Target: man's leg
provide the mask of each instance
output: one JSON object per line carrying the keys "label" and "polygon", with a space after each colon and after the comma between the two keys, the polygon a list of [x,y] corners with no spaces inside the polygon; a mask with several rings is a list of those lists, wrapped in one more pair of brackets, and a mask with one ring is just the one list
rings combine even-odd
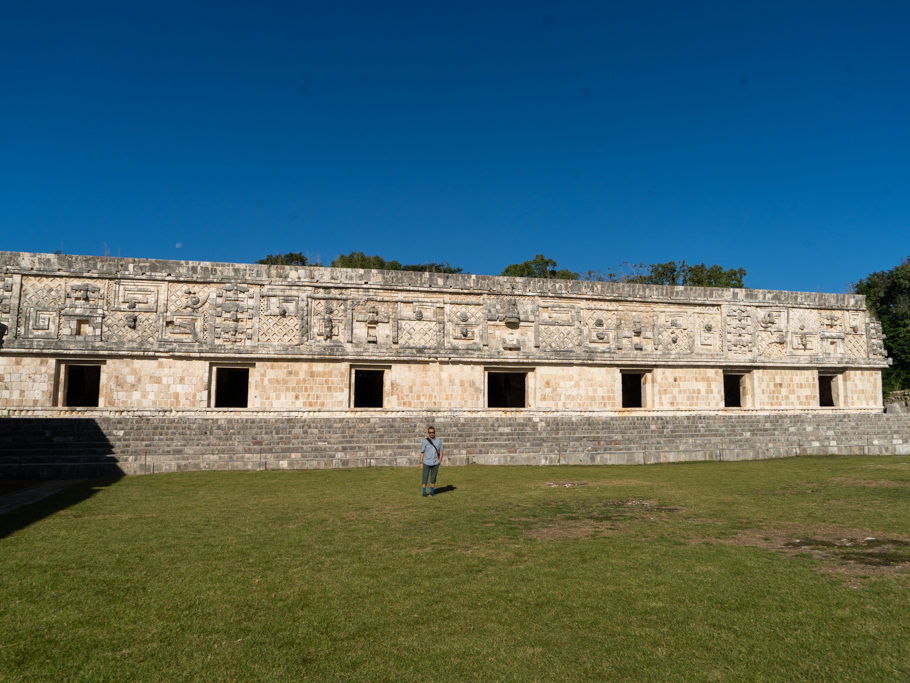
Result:
{"label": "man's leg", "polygon": [[434,492],[437,475],[439,467],[438,463],[435,465],[430,467],[430,480],[431,484],[430,491],[430,495],[433,496]]}
{"label": "man's leg", "polygon": [[426,486],[429,474],[429,469],[427,465],[423,464],[422,467],[422,494],[425,498],[427,494]]}

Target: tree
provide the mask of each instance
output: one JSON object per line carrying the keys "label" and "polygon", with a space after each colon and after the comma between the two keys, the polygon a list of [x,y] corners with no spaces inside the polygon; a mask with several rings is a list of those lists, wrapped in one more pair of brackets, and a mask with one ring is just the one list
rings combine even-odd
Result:
{"label": "tree", "polygon": [[501,274],[502,276],[576,280],[579,278],[578,274],[566,269],[556,270],[557,264],[555,260],[546,258],[543,254],[538,254],[531,260],[516,264],[512,264],[506,267]]}
{"label": "tree", "polygon": [[[704,263],[689,265],[684,260],[679,263],[672,261],[654,264],[646,267],[642,264],[623,264],[624,271],[616,276],[616,271],[608,271],[605,280],[644,284],[711,287],[744,288],[743,280],[747,272],[744,268],[734,269],[725,269],[719,265],[706,266]],[[600,279],[595,276],[589,279]]]}
{"label": "tree", "polygon": [[459,273],[463,270],[452,266],[447,262],[433,262],[418,264],[408,264],[402,265],[398,260],[387,261],[378,255],[368,256],[361,252],[352,252],[346,255],[340,255],[330,263],[331,267],[387,270],[450,273]]}
{"label": "tree", "polygon": [[284,254],[280,253],[274,255],[270,254],[264,258],[257,261],[258,264],[271,265],[303,266],[311,265],[308,258],[302,253],[297,252]]}
{"label": "tree", "polygon": [[332,261],[330,267],[343,268],[371,269],[382,270],[402,270],[401,262],[395,261],[387,261],[378,255],[368,256],[361,252],[352,251],[348,254],[342,254]]}
{"label": "tree", "polygon": [[872,273],[854,285],[853,290],[857,293],[865,296],[868,310],[881,322],[885,349],[894,362],[882,371],[883,393],[903,389],[910,389],[910,257],[906,257],[900,264],[889,270]]}
{"label": "tree", "polygon": [[436,272],[439,273],[462,273],[462,268],[457,268],[452,266],[447,262],[434,262],[419,264],[409,264],[403,265],[401,269],[405,271]]}

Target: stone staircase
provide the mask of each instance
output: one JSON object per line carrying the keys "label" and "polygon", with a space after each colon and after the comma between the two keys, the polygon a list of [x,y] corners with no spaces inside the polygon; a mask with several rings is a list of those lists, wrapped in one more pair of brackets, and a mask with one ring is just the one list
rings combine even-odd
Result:
{"label": "stone staircase", "polygon": [[416,466],[418,449],[427,424],[433,424],[446,445],[446,464],[531,465],[582,464],[634,464],[710,460],[748,460],[810,454],[910,454],[910,414],[772,414],[600,416],[521,412],[485,416],[447,413],[394,416],[351,416],[314,417],[182,416],[0,417],[0,475],[28,477],[75,477],[205,470],[303,469],[370,466]]}

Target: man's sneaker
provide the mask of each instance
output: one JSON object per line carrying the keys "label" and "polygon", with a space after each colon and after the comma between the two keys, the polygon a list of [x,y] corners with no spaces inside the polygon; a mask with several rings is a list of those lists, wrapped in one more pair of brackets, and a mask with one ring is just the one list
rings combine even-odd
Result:
{"label": "man's sneaker", "polygon": [[431,490],[429,494],[430,496],[434,496],[435,494],[433,490]]}
{"label": "man's sneaker", "polygon": [[426,491],[423,491],[422,496],[423,497],[427,497],[428,493],[427,495]]}

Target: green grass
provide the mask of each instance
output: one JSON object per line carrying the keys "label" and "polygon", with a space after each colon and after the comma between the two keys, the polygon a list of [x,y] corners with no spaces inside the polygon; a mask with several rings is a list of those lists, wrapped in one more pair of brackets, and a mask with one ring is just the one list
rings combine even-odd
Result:
{"label": "green grass", "polygon": [[758,462],[619,467],[442,467],[439,485],[456,487],[429,500],[419,497],[419,471],[399,469],[159,475],[84,484],[0,519],[0,680],[239,680],[352,679],[385,680],[742,680],[894,680],[910,678],[910,456],[896,457],[815,457]]}

